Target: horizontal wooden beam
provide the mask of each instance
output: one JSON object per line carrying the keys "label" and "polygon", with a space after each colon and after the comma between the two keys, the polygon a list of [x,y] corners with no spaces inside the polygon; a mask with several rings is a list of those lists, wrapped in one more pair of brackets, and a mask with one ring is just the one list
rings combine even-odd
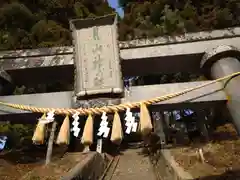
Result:
{"label": "horizontal wooden beam", "polygon": [[[240,28],[226,30],[209,32],[203,32],[187,34],[185,36],[171,37],[163,37],[151,40],[136,40],[128,42],[121,42],[120,45],[121,49],[120,52],[120,56],[122,59],[122,71],[124,76],[137,76],[153,74],[183,72],[200,73],[200,62],[203,55],[206,50],[211,49],[220,45],[231,45],[240,48]],[[31,82],[51,81],[55,79],[62,80],[65,78],[66,81],[72,80],[73,68],[73,47],[61,47],[59,48],[28,50],[22,50],[18,52],[3,52],[0,56],[0,66],[8,72],[16,83]],[[133,69],[137,64],[138,67]],[[60,76],[64,74],[67,76]]]}
{"label": "horizontal wooden beam", "polygon": [[[224,104],[226,101],[226,96],[222,88],[222,83],[216,83],[206,87],[190,92],[184,95],[179,96],[166,101],[161,102],[152,106],[152,108],[169,109],[179,109],[188,107],[189,108],[210,107],[214,106],[218,104]],[[1,96],[0,101],[12,103],[30,105],[38,107],[68,108],[70,108],[74,106],[72,99],[73,91],[67,91],[65,92],[48,93],[36,94],[20,95],[10,96]],[[127,96],[121,100],[122,103],[139,101],[148,99],[184,90],[188,88],[195,87],[209,81],[198,81],[200,82],[178,83],[157,85],[141,86],[131,87],[130,89],[129,96]],[[0,122],[2,116],[14,113],[17,115],[20,114],[25,114],[29,112],[27,112],[14,109],[3,106],[0,107]]]}
{"label": "horizontal wooden beam", "polygon": [[[212,81],[195,81],[193,82],[176,83],[164,84],[156,85],[134,86],[130,87],[130,93],[129,97],[122,98],[122,102],[128,102],[126,101],[133,102],[140,101],[148,99],[151,99],[155,97],[162,96],[182,91],[187,89],[196,87]],[[194,102],[201,101],[223,100],[226,100],[226,96],[222,90],[223,85],[219,82],[202,88],[194,90],[183,95],[175,97],[165,101],[157,103],[160,104],[167,104],[180,103],[186,101]]]}
{"label": "horizontal wooden beam", "polygon": [[[4,96],[0,96],[0,101],[5,102],[28,105],[40,107],[44,107],[61,108],[68,108],[72,107],[72,103],[73,101],[72,96],[73,98],[73,92],[71,91],[68,91],[64,92],[44,93],[31,94],[19,95]],[[14,109],[9,107],[1,106],[0,111],[0,115],[6,114],[17,113],[15,114],[23,113],[27,113],[29,112]]]}
{"label": "horizontal wooden beam", "polygon": [[[230,45],[235,47],[240,48],[240,37],[235,37],[233,38],[229,38],[210,40],[192,42],[188,42],[176,44],[161,45],[157,46],[145,47],[126,49],[121,50],[121,57],[123,60],[123,74],[132,75],[132,76],[137,75],[147,75],[150,73],[154,74],[163,73],[175,73],[180,72],[197,73],[201,73],[200,66],[200,62],[204,53],[208,50],[216,47],[220,45]],[[132,68],[137,65],[137,68]]]}
{"label": "horizontal wooden beam", "polygon": [[[119,48],[122,49],[149,46],[163,45],[176,44],[188,42],[193,42],[210,40],[228,38],[233,38],[239,36],[240,36],[240,27],[235,27],[233,28],[229,28],[220,30],[206,31],[199,32],[193,33],[188,33],[182,34],[178,36],[163,36],[155,38],[149,39],[139,39],[128,41],[120,41],[119,44]],[[26,49],[10,51],[1,51],[0,54],[0,59],[7,59],[22,57],[20,58],[33,57],[45,56],[58,55],[63,55],[72,54],[73,52],[73,47],[71,46],[63,46],[61,47],[44,48],[34,49]]]}
{"label": "horizontal wooden beam", "polygon": [[[220,45],[231,45],[240,48],[240,42],[239,44],[240,37],[232,37],[230,38],[216,39],[210,40],[180,43],[160,45],[138,47],[122,49],[120,51],[120,56],[123,60],[123,70],[126,75],[133,74],[132,70],[136,69],[133,75],[145,74],[146,72],[142,70],[136,70],[140,68],[135,68],[129,67],[129,63],[137,63],[142,68],[150,67],[153,68],[157,66],[165,72],[174,72],[179,70],[176,70],[172,63],[169,63],[169,61],[177,61],[178,69],[180,68],[180,71],[199,71],[200,65],[201,56],[206,50],[214,48]],[[73,65],[73,53],[71,53],[41,56],[18,57],[10,58],[6,58],[0,59],[0,63],[1,67],[6,70],[10,70],[32,68],[50,67],[54,66]],[[185,66],[187,62],[194,65],[193,67],[188,65],[188,66],[179,67],[182,62]],[[166,64],[171,64],[170,66]],[[131,70],[127,69],[131,68]],[[185,60],[183,59],[188,58]],[[151,61],[151,63],[148,62]],[[167,65],[167,67],[164,66]]]}

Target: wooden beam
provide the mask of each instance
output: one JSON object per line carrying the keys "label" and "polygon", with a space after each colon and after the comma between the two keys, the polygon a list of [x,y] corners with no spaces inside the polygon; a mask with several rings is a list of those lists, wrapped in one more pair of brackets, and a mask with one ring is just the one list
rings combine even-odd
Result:
{"label": "wooden beam", "polygon": [[[1,96],[0,97],[0,101],[12,103],[30,105],[39,107],[43,107],[62,108],[68,108],[72,107],[72,100],[73,92],[71,91],[67,91],[65,92],[43,93],[31,94],[21,95]],[[14,109],[3,106],[1,106],[0,111],[0,115],[3,114],[8,114],[17,113],[15,114],[23,113],[27,113],[29,112]]]}
{"label": "wooden beam", "polygon": [[[120,56],[122,59],[122,71],[124,76],[136,76],[163,73],[185,72],[200,73],[200,63],[202,56],[206,50],[210,49],[223,44],[234,46],[240,49],[240,28],[234,28],[232,29],[219,31],[207,32],[191,33],[184,36],[172,37],[163,37],[150,40],[136,40],[128,42],[121,42],[120,45],[121,49],[120,52]],[[46,77],[50,80],[50,74],[59,75],[60,80],[66,78],[60,74],[73,74],[73,51],[72,47],[59,47],[59,48],[28,50],[22,50],[18,52],[3,52],[0,56],[0,66],[7,70],[14,80],[19,81],[30,81],[33,76],[35,81],[46,80]],[[56,67],[54,73],[51,71],[47,71],[49,67]],[[28,70],[27,75],[23,77],[24,71],[18,71],[16,70]],[[38,71],[33,70],[31,68],[42,69]],[[138,68],[132,68],[137,64],[138,64]],[[200,38],[202,34],[204,38]],[[34,75],[30,75],[32,72]]]}
{"label": "wooden beam", "polygon": [[[206,87],[193,91],[184,95],[179,96],[166,101],[161,102],[152,106],[153,108],[168,109],[189,108],[197,106],[200,107],[212,106],[226,102],[226,97],[225,92],[221,91],[222,85],[221,83],[216,83]],[[30,105],[38,107],[68,108],[72,107],[72,98],[73,92],[69,91],[64,92],[49,93],[35,94],[24,95],[8,96],[1,96],[0,101],[13,103],[20,104]],[[199,85],[208,82],[206,81],[201,81],[197,82],[181,83],[166,84],[158,85],[140,86],[130,87],[130,96],[122,99],[122,103],[127,102],[139,101],[164,95],[171,93],[180,91],[184,90],[188,88],[195,87]],[[15,113],[29,113],[27,112],[9,108],[1,105],[0,111],[0,115],[5,115]]]}
{"label": "wooden beam", "polygon": [[[193,33],[188,33],[182,34],[179,36],[163,36],[151,39],[139,39],[128,41],[120,41],[119,44],[119,48],[121,49],[132,48],[148,46],[165,45],[180,43],[191,42],[220,39],[227,38],[232,38],[236,37],[240,35],[240,27],[236,27],[232,28],[228,28],[219,30],[208,31],[205,31]],[[73,52],[73,47],[71,46],[62,46],[60,47],[45,48],[33,49],[27,49],[8,51],[1,51],[0,54],[0,59],[8,59],[22,57],[22,58],[33,57],[45,56],[58,55],[63,55],[72,54]]]}
{"label": "wooden beam", "polygon": [[[223,90],[221,92],[222,87],[221,83],[215,83],[200,89],[195,90],[186,94],[164,101],[158,103],[154,105],[154,107],[162,109],[166,109],[183,108],[186,106],[192,107],[194,104],[198,105],[204,103],[203,106],[208,104],[209,105],[214,104],[221,101],[226,101],[226,95]],[[159,96],[168,95],[166,94],[178,92],[186,89],[195,87],[208,82],[210,81],[195,81],[197,82],[176,83],[156,85],[143,86],[139,86],[131,87],[130,90],[130,96],[126,99],[122,99],[122,102],[132,102],[144,100],[153,98]]]}
{"label": "wooden beam", "polygon": [[[150,73],[154,74],[165,73],[176,73],[181,72],[196,73],[200,73],[200,62],[204,53],[208,50],[216,47],[220,45],[230,45],[235,47],[240,48],[240,37],[235,37],[233,38],[226,38],[222,39],[208,40],[192,42],[179,43],[154,46],[124,49],[122,49],[120,54],[123,61],[123,70],[122,68],[123,73],[129,76],[142,75],[147,75]],[[133,68],[137,64],[139,68]]]}
{"label": "wooden beam", "polygon": [[[231,38],[185,43],[178,44],[162,45],[127,49],[123,49],[119,52],[122,59],[122,70],[123,76],[139,76],[163,73],[167,74],[170,73],[183,72],[199,74],[201,73],[200,68],[200,62],[205,51],[223,44],[234,46],[240,48],[240,37],[234,37],[236,38]],[[67,82],[73,81],[74,68],[73,63],[73,54],[62,54],[64,55],[33,57],[7,59],[1,62],[0,61],[0,66],[4,68],[10,75],[16,84],[35,83],[40,83],[56,81],[57,80]],[[138,67],[133,69],[137,63]],[[192,48],[197,47],[199,48]]]}
{"label": "wooden beam", "polygon": [[54,142],[55,138],[55,133],[57,125],[57,123],[55,120],[52,124],[50,135],[48,140],[48,144],[46,156],[45,165],[47,165],[51,162],[53,147]]}

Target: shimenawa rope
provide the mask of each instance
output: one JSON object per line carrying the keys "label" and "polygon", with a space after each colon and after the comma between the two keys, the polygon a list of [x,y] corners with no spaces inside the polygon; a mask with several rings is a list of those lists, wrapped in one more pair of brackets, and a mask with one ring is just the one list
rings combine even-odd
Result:
{"label": "shimenawa rope", "polygon": [[[4,102],[0,102],[0,105],[2,105],[21,110],[39,113],[46,113],[54,110],[54,114],[71,115],[76,114],[74,113],[79,113],[79,115],[100,114],[104,112],[109,113],[115,112],[122,111],[126,110],[128,108],[132,109],[133,108],[139,108],[142,103],[146,105],[150,105],[153,104],[173,98],[187,93],[207,86],[225,80],[229,80],[239,75],[240,75],[240,72],[237,72],[230,75],[225,76],[221,78],[211,81],[201,85],[178,92],[169,94],[151,99],[137,102],[120,104],[118,105],[114,105],[106,106],[99,108],[98,107],[92,108],[80,108],[76,109],[68,108],[43,108],[26,105],[19,104],[15,104]],[[225,83],[230,82],[228,81]]]}

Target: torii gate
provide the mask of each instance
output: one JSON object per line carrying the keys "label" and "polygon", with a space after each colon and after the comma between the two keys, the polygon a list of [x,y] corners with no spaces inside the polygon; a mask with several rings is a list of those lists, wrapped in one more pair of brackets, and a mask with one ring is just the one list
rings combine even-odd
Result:
{"label": "torii gate", "polygon": [[[138,40],[120,43],[120,59],[119,56],[119,48],[117,40],[116,15],[109,15],[100,18],[83,20],[74,20],[70,21],[74,42],[74,61],[72,61],[72,51],[68,48],[57,58],[46,57],[38,59],[40,64],[33,63],[28,60],[20,59],[9,62],[5,60],[15,56],[14,54],[9,56],[3,53],[1,65],[5,74],[8,73],[10,78],[4,78],[8,83],[11,79],[16,81],[32,77],[20,76],[19,74],[24,74],[21,69],[25,67],[24,71],[29,73],[35,74],[35,81],[48,77],[44,72],[50,72],[43,67],[56,67],[53,73],[59,73],[59,78],[71,78],[69,74],[73,69],[69,70],[69,65],[75,64],[75,85],[74,92],[65,92],[14,96],[4,96],[0,97],[0,101],[18,104],[31,104],[38,107],[50,107],[45,109],[39,109],[14,105],[14,107],[35,112],[48,112],[54,109],[50,108],[59,108],[52,113],[69,114],[74,114],[77,112],[84,114],[89,114],[89,112],[79,109],[69,109],[65,110],[60,108],[80,108],[78,99],[102,97],[100,105],[127,103],[131,101],[130,105],[111,106],[109,111],[114,112],[120,110],[126,111],[127,107],[134,108],[141,108],[144,118],[142,124],[147,121],[146,126],[141,125],[143,131],[149,132],[152,129],[148,112],[145,105],[151,105],[150,108],[166,109],[183,108],[190,105],[197,107],[201,106],[208,107],[225,104],[228,99],[227,105],[239,133],[240,131],[239,97],[238,86],[239,77],[234,77],[240,73],[239,53],[240,43],[239,39],[240,29],[236,28],[231,30],[216,31],[211,33],[203,32],[197,34],[187,34],[183,37],[171,38],[160,38],[153,40]],[[141,75],[149,73],[169,72],[170,68],[172,72],[198,72],[202,71],[209,77],[214,79],[221,78],[216,81],[207,81],[146,86],[134,87],[130,88],[131,96],[124,96],[124,89],[122,83],[122,75]],[[26,113],[26,111],[17,111],[11,108],[3,106],[1,109],[1,120],[4,120],[4,114],[14,113]],[[227,85],[224,92],[223,87],[222,81],[233,78]],[[107,109],[95,109],[90,112],[100,114]],[[32,67],[38,68],[34,70],[41,70],[43,77],[37,75],[39,71],[32,71]],[[89,106],[97,100],[89,100],[87,106]],[[97,46],[98,49],[94,49],[94,53],[88,51]],[[35,102],[29,102],[30,97],[36,100]],[[36,57],[36,53],[31,51],[31,55]],[[116,98],[109,102],[106,98]],[[56,53],[58,50],[53,48],[52,51]],[[66,120],[67,127],[69,125],[68,119]],[[53,98],[57,101],[48,101]],[[87,122],[92,121],[91,117]],[[100,68],[104,66],[104,71]],[[137,48],[134,44],[138,43]],[[72,98],[73,95],[78,98]],[[117,114],[115,119],[118,119]]]}

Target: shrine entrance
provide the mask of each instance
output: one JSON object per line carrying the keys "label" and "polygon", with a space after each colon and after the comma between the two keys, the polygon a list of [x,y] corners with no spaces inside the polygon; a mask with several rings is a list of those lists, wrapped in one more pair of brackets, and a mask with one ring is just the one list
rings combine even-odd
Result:
{"label": "shrine entrance", "polygon": [[[0,96],[0,108],[1,121],[9,121],[9,117],[16,120],[22,115],[24,121],[31,112],[41,116],[38,120],[32,139],[35,144],[43,144],[47,141],[46,165],[50,164],[54,143],[58,146],[69,146],[72,151],[76,148],[84,154],[91,154],[91,151],[97,151],[92,158],[101,162],[103,152],[110,152],[109,149],[119,150],[120,146],[126,149],[136,149],[126,153],[127,157],[135,156],[138,152],[137,148],[145,146],[148,154],[160,152],[167,157],[166,148],[171,141],[180,141],[188,143],[196,132],[207,142],[209,125],[213,122],[220,111],[228,111],[238,132],[240,132],[239,95],[240,53],[239,36],[231,34],[229,30],[222,30],[224,35],[216,37],[220,32],[215,32],[188,34],[182,37],[164,39],[164,38],[137,40],[126,42],[118,42],[117,23],[117,16],[115,14],[93,19],[75,19],[70,21],[74,47],[66,47],[49,51],[48,57],[32,51],[30,59],[40,55],[41,65],[27,62],[31,60],[22,61],[20,66],[15,65],[21,60],[9,62],[1,61],[2,70],[0,75],[3,80],[2,86],[13,87],[15,82],[23,81],[24,74],[27,79],[34,81],[32,76],[36,77],[35,82],[46,80],[49,72],[48,68],[52,68],[56,77],[66,82],[74,76],[73,82],[74,86],[72,91],[68,91],[22,95]],[[141,80],[127,77],[140,77],[147,75],[174,73],[179,72],[200,74],[212,80],[199,80],[195,81],[145,85],[136,83]],[[14,54],[0,57],[1,58],[25,59],[23,57],[18,57]],[[44,75],[46,79],[41,79],[39,71]],[[76,171],[72,170],[70,174],[76,176]],[[98,165],[103,168],[99,174],[103,173],[104,165]],[[239,27],[232,30],[239,33]],[[143,144],[137,143],[143,139]],[[80,147],[71,147],[73,144]],[[54,80],[49,76],[49,81]],[[188,133],[192,133],[191,138]],[[201,147],[199,153],[201,157]]]}

